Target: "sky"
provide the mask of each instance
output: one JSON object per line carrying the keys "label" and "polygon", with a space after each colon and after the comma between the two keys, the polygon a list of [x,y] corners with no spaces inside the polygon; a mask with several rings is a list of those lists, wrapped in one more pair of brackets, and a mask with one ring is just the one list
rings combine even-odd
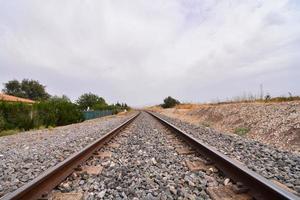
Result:
{"label": "sky", "polygon": [[166,96],[172,96],[183,102],[208,102],[227,99],[248,94],[258,95],[262,84],[264,95],[268,93],[272,96],[293,94],[300,96],[300,4],[298,0],[166,0],[58,0],[45,1],[33,0],[0,0],[0,84],[13,79],[21,80],[25,78],[39,80],[51,95],[66,95],[75,101],[84,92],[91,92],[102,96],[110,103],[125,102],[132,106],[143,106],[161,103]]}

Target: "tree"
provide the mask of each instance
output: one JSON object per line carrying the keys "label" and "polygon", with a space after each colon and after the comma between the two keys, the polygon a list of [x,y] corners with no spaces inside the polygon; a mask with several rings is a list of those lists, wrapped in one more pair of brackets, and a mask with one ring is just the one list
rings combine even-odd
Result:
{"label": "tree", "polygon": [[25,94],[22,92],[21,87],[21,83],[17,80],[12,80],[5,83],[4,84],[4,89],[2,91],[7,94],[10,95],[16,96],[19,97],[25,97]]}
{"label": "tree", "polygon": [[45,86],[41,85],[38,81],[26,79],[23,79],[21,85],[21,90],[26,94],[26,98],[28,98],[34,100],[45,100],[49,98],[50,96],[45,90]]}
{"label": "tree", "polygon": [[107,106],[107,104],[104,99],[105,98],[100,97],[95,94],[91,93],[86,93],[82,95],[81,95],[76,102],[79,106],[79,108],[83,110],[87,110],[88,108],[93,109],[98,109]]}
{"label": "tree", "polygon": [[168,96],[168,97],[164,99],[164,104],[160,105],[164,108],[171,108],[177,105],[177,104],[181,104],[180,103],[179,101],[175,99],[170,96]]}
{"label": "tree", "polygon": [[55,95],[53,96],[48,100],[51,101],[58,101],[71,102],[70,98],[65,95],[60,96],[62,97]]}
{"label": "tree", "polygon": [[19,97],[26,98],[33,100],[45,100],[49,98],[50,96],[45,90],[45,86],[41,84],[37,81],[35,80],[23,79],[21,83],[17,80],[8,81],[7,83],[4,83],[4,88],[2,91],[7,94]]}

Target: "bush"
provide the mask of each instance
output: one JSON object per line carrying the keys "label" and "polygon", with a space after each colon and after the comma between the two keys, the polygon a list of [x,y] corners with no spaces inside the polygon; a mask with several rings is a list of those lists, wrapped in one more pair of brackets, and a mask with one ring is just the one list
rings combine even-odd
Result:
{"label": "bush", "polygon": [[236,128],[234,132],[236,134],[242,136],[246,135],[250,130],[249,128],[241,127],[240,128]]}
{"label": "bush", "polygon": [[3,118],[2,113],[0,113],[0,132],[4,130],[5,128],[5,122],[6,124],[4,117]]}
{"label": "bush", "polygon": [[170,108],[174,107],[179,104],[181,103],[177,100],[169,96],[170,97],[168,97],[164,99],[164,104],[161,104],[161,107],[166,108]]}
{"label": "bush", "polygon": [[35,124],[36,126],[45,125],[46,127],[51,126],[60,126],[83,121],[83,115],[79,108],[76,104],[74,104],[68,100],[63,98],[59,98],[55,97],[47,101],[36,104],[36,109],[38,112],[38,116],[35,120]]}
{"label": "bush", "polygon": [[83,114],[80,110],[76,104],[74,104],[67,99],[63,98],[54,97],[48,101],[37,103],[33,105],[21,103],[14,103],[0,102],[0,131],[5,130],[18,129],[23,130],[27,130],[43,126],[47,127],[52,126],[57,126],[66,125],[83,121]]}
{"label": "bush", "polygon": [[123,104],[117,103],[116,104],[106,105],[108,104],[103,105],[105,104],[97,104],[92,107],[92,110],[97,111],[112,111],[112,114],[116,114],[125,110],[127,110],[127,111],[131,109],[126,103],[121,103]]}
{"label": "bush", "polygon": [[33,122],[32,118],[33,110],[33,106],[29,104],[19,103],[11,103],[1,102],[0,105],[0,111],[5,121],[4,129],[23,129],[28,130],[32,128],[33,128]]}
{"label": "bush", "polygon": [[[33,105],[24,103],[6,102],[0,102],[0,131],[7,130],[23,130],[36,129],[40,127],[52,127],[66,125],[83,121],[84,117],[79,105],[72,103],[68,97],[64,96],[60,97],[54,96],[48,100],[33,104]],[[97,104],[94,105],[96,110],[110,110],[114,114],[124,110],[125,109],[129,110],[130,108],[125,104],[116,104],[108,105],[103,103],[98,102],[103,101],[99,98]]]}

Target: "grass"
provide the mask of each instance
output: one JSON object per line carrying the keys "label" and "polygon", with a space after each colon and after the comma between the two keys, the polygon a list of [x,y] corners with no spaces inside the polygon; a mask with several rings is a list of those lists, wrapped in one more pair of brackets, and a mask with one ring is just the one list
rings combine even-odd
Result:
{"label": "grass", "polygon": [[250,130],[249,128],[243,127],[238,127],[240,128],[236,128],[234,131],[234,133],[240,136],[243,136],[247,134]]}
{"label": "grass", "polygon": [[0,132],[0,137],[5,136],[12,135],[16,134],[20,132],[20,130],[16,129],[12,130],[5,130]]}

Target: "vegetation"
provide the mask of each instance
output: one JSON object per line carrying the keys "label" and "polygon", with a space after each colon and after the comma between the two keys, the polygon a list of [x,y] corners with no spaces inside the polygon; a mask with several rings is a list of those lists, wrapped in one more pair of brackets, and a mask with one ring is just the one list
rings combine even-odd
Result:
{"label": "vegetation", "polygon": [[268,94],[265,98],[265,102],[284,102],[291,101],[300,100],[300,96],[291,96],[287,97],[283,96],[277,97],[273,97],[273,98],[269,95],[268,97]]}
{"label": "vegetation", "polygon": [[23,98],[27,98],[33,100],[38,100],[38,102],[31,104],[16,102],[10,102],[0,101],[0,136],[9,135],[19,131],[33,129],[38,129],[41,127],[47,127],[51,129],[56,126],[66,125],[83,121],[84,119],[83,111],[90,110],[95,111],[108,110],[115,114],[124,110],[128,110],[131,108],[125,103],[119,103],[108,105],[103,97],[90,93],[86,93],[80,96],[76,102],[77,103],[72,103],[68,97],[64,95],[60,97],[58,96],[51,96],[46,92],[45,87],[35,80],[23,79],[22,82],[15,80],[11,80],[4,84],[4,88],[2,91],[7,94]]}
{"label": "vegetation", "polygon": [[300,100],[300,96],[294,96],[290,93],[289,92],[289,96],[285,96],[273,97],[272,98],[270,94],[265,95],[263,98],[260,98],[256,96],[251,94],[238,97],[235,97],[231,99],[229,99],[225,101],[221,101],[217,100],[212,103],[208,103],[213,105],[216,104],[222,104],[241,103],[247,103],[251,102],[266,103],[270,103],[274,102],[275,103],[293,101]]}
{"label": "vegetation", "polygon": [[23,130],[27,130],[43,126],[47,127],[52,126],[58,126],[65,125],[78,122],[83,121],[83,115],[77,105],[62,97],[55,97],[48,100],[37,103],[33,105],[22,103],[16,103],[0,102],[0,110],[1,114],[0,117],[0,131],[7,130],[12,130],[16,129]]}
{"label": "vegetation", "polygon": [[205,127],[210,127],[211,126],[209,122],[204,122],[206,121],[202,122],[199,124]]}
{"label": "vegetation", "polygon": [[246,135],[250,130],[249,128],[243,127],[238,127],[240,128],[236,128],[234,131],[235,134],[242,136]]}
{"label": "vegetation", "polygon": [[79,106],[71,102],[66,96],[60,97],[55,96],[55,97],[50,98],[48,101],[44,101],[37,104],[35,104],[35,109],[38,113],[38,118],[34,121],[35,123],[35,127],[40,127],[38,126],[45,125],[46,127],[53,126],[60,126],[83,121],[83,115],[80,109],[79,110]]}
{"label": "vegetation", "polygon": [[33,128],[33,122],[32,118],[33,110],[33,105],[21,103],[14,103],[0,102],[0,112],[1,112],[4,119],[2,130],[17,129],[23,129],[28,130],[32,128]]}
{"label": "vegetation", "polygon": [[120,104],[120,103],[108,105],[103,98],[91,93],[87,93],[80,96],[76,104],[71,102],[69,98],[64,95],[60,97],[58,96],[50,96],[45,90],[45,86],[40,85],[37,81],[25,79],[21,83],[16,80],[10,81],[4,84],[6,88],[2,90],[11,95],[40,101],[33,104],[31,104],[16,102],[10,102],[0,101],[0,136],[9,135],[18,131],[34,129],[39,129],[40,127],[44,127],[53,128],[51,127],[66,125],[83,121],[84,119],[83,111],[90,109],[93,110],[111,110],[113,114],[115,114],[121,111],[131,109],[125,103]]}
{"label": "vegetation", "polygon": [[7,94],[23,98],[27,98],[33,100],[47,100],[50,96],[45,90],[45,86],[41,85],[38,81],[35,80],[23,79],[21,83],[17,80],[13,80],[9,81],[6,83],[4,83],[4,88],[2,91]]}
{"label": "vegetation", "polygon": [[105,98],[100,97],[95,94],[91,93],[86,93],[82,95],[81,95],[76,102],[81,110],[87,110],[91,109],[96,110],[101,110],[108,106],[104,99]]}
{"label": "vegetation", "polygon": [[17,130],[5,130],[0,132],[0,137],[9,135],[13,135],[19,132],[19,130],[15,129]]}
{"label": "vegetation", "polygon": [[96,111],[107,110],[112,110],[114,114],[115,114],[126,109],[127,110],[131,109],[130,108],[126,103],[119,103],[108,105],[104,99],[104,98],[92,93],[86,93],[82,95],[81,95],[76,102],[81,110],[84,111],[92,110]]}
{"label": "vegetation", "polygon": [[179,101],[175,99],[170,96],[168,96],[168,97],[164,99],[164,103],[160,105],[162,106],[160,107],[166,108],[170,108],[174,107],[179,104],[181,103]]}
{"label": "vegetation", "polygon": [[4,130],[5,128],[5,120],[1,112],[0,115],[0,132]]}

